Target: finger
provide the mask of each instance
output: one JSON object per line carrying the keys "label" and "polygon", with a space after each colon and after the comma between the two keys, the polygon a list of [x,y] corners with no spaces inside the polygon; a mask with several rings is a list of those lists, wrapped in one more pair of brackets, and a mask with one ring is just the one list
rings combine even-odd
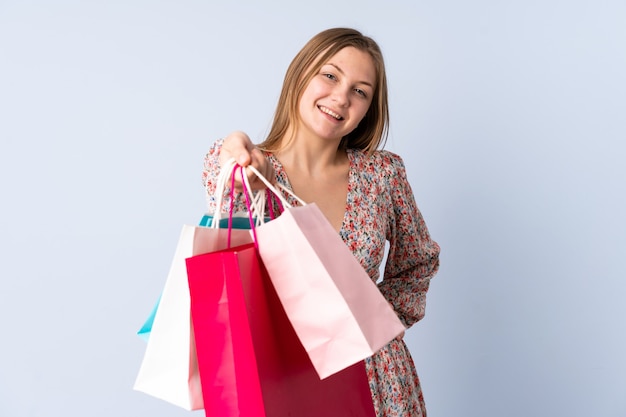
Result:
{"label": "finger", "polygon": [[236,163],[242,166],[246,166],[250,164],[251,158],[250,151],[246,148],[244,144],[238,143],[229,143],[228,146],[223,146],[221,152],[221,158],[227,160],[231,157],[235,159]]}
{"label": "finger", "polygon": [[[252,164],[263,177],[267,179],[271,183],[275,183],[275,175],[274,171],[273,166],[259,149],[254,149],[251,154],[253,160]],[[256,183],[262,188],[265,188],[263,181],[258,178],[254,174],[254,179],[251,175],[250,170],[248,170],[249,174],[249,178]]]}
{"label": "finger", "polygon": [[225,161],[233,157],[239,165],[246,166],[251,163],[251,152],[254,147],[249,137],[243,132],[235,131],[228,135],[224,140],[220,153],[220,160]]}
{"label": "finger", "polygon": [[250,153],[245,147],[237,152],[237,155],[235,159],[238,164],[244,167],[247,167],[252,162],[252,158]]}

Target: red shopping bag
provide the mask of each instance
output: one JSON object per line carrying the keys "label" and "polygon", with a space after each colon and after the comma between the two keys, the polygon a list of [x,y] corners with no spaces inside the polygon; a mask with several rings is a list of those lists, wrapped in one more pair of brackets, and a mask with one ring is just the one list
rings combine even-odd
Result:
{"label": "red shopping bag", "polygon": [[186,259],[191,301],[191,312],[206,416],[279,417],[294,416],[303,417],[336,416],[375,417],[365,366],[362,361],[321,380],[289,321],[253,243]]}

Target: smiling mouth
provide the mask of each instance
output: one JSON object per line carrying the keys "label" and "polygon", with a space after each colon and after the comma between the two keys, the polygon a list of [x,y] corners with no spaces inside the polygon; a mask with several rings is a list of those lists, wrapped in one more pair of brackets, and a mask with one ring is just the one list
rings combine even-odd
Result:
{"label": "smiling mouth", "polygon": [[319,110],[328,115],[329,115],[337,120],[343,120],[343,117],[342,117],[338,114],[327,108],[322,106],[318,106]]}

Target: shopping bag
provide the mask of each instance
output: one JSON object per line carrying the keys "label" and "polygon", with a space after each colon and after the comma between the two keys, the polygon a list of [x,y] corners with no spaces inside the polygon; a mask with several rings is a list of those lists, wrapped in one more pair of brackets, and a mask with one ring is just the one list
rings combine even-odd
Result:
{"label": "shopping bag", "polygon": [[[189,410],[203,409],[202,395],[196,357],[194,340],[191,325],[189,289],[186,272],[185,259],[195,255],[215,251],[234,245],[241,245],[251,241],[251,236],[247,230],[231,230],[217,228],[220,218],[218,212],[211,227],[183,226],[172,263],[153,318],[148,341],[142,362],[133,388]],[[228,165],[220,179],[219,193],[223,192],[226,177],[231,174],[227,171],[235,165]]]}
{"label": "shopping bag", "polygon": [[[257,193],[253,200],[250,209],[254,212],[251,220],[249,211],[237,213],[230,212],[227,218],[224,218],[220,210],[213,215],[209,213],[204,214],[199,223],[199,226],[242,229],[250,229],[251,224],[261,224],[274,218],[276,214],[271,210],[272,206],[270,204],[269,217],[264,216],[264,209],[266,198],[275,199],[274,195],[269,190],[265,193]],[[216,203],[216,207],[220,207],[225,190],[227,180],[229,176],[237,167],[235,160],[231,159],[225,163],[216,181],[215,195]],[[160,296],[145,321],[137,333],[146,343],[149,339],[154,320],[160,301]],[[234,196],[234,177],[230,176],[231,180],[231,203]],[[275,202],[282,208],[282,204],[279,200]]]}
{"label": "shopping bag", "polygon": [[148,317],[136,334],[145,341],[148,342],[149,338],[152,328],[155,316],[160,302],[161,296],[159,296]]}
{"label": "shopping bag", "polygon": [[[160,295],[144,323],[137,332],[138,336],[147,342],[149,339],[153,324],[160,301]],[[235,229],[250,229],[250,221],[247,214],[240,213],[237,215],[232,217],[231,222],[231,227]],[[212,227],[214,217],[209,214],[204,214],[199,223],[199,226]],[[228,228],[229,220],[228,218],[221,218],[218,223],[220,228]],[[269,221],[270,217],[264,220]]]}
{"label": "shopping bag", "polygon": [[403,332],[405,328],[390,305],[344,242],[314,203],[291,207],[278,190],[251,167],[273,192],[282,199],[284,210],[279,217],[256,228],[256,234],[260,255],[288,317],[321,378],[325,378],[373,354]]}
{"label": "shopping bag", "polygon": [[220,251],[192,257],[186,260],[191,300],[192,319],[206,415],[224,417],[285,417],[289,416],[308,417],[343,417],[348,416],[375,417],[365,366],[362,361],[323,380],[318,375],[284,311],[253,243]]}
{"label": "shopping bag", "polygon": [[[189,410],[202,409],[201,392],[190,322],[190,302],[186,271],[185,259],[193,255],[210,252],[227,247],[228,230],[184,225],[181,232],[176,250],[154,319],[150,335],[141,366],[133,388]],[[231,232],[232,244],[241,244],[252,241],[249,232],[242,230]]]}

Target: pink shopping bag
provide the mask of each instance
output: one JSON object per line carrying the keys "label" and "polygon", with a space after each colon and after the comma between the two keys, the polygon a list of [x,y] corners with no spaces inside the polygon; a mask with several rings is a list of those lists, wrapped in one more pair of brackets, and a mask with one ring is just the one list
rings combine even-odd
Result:
{"label": "pink shopping bag", "polygon": [[288,317],[321,378],[325,378],[371,355],[403,332],[405,328],[385,298],[335,230],[315,204],[291,207],[278,190],[253,169],[256,175],[282,200],[284,211],[278,218],[262,225],[256,229],[260,255]]}

